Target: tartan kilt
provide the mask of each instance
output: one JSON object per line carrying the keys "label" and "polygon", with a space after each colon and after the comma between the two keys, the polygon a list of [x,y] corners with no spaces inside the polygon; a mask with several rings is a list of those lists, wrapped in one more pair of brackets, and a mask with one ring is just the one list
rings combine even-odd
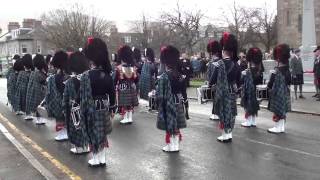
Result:
{"label": "tartan kilt", "polygon": [[297,74],[296,77],[292,77],[292,84],[295,85],[300,85],[304,84],[304,78],[303,74]]}
{"label": "tartan kilt", "polygon": [[94,112],[88,114],[88,116],[92,116],[86,118],[86,122],[85,123],[90,145],[92,148],[93,152],[96,152],[103,148],[107,142],[107,135],[111,133],[112,129],[112,123],[110,117],[110,113],[106,110],[102,110],[98,111],[92,111]]}
{"label": "tartan kilt", "polygon": [[[183,102],[181,100],[181,103],[177,104],[176,103],[177,117],[177,127],[178,129],[182,129],[187,127],[185,116],[185,111]],[[166,131],[167,129],[167,125],[165,121],[160,118],[159,117],[158,115],[157,122],[157,127],[158,129]],[[159,112],[159,114],[160,114],[164,112]]]}
{"label": "tartan kilt", "polygon": [[20,111],[25,112],[26,108],[26,96],[28,84],[30,73],[23,71],[21,72],[19,72],[19,74],[17,78],[16,86],[15,91],[15,96],[13,100],[14,101],[13,106],[15,111]]}
{"label": "tartan kilt", "polygon": [[15,85],[17,78],[16,74],[12,74],[8,77],[7,86],[7,94],[8,102],[13,106],[14,99],[15,95],[14,97],[15,93],[14,95],[15,89]]}
{"label": "tartan kilt", "polygon": [[143,100],[148,100],[148,94],[153,88],[154,90],[154,80],[149,76],[151,75],[143,75],[140,77],[139,86],[140,94],[140,98],[145,99]]}
{"label": "tartan kilt", "polygon": [[215,96],[214,98],[215,94],[215,89],[213,88],[211,88],[211,92],[212,104],[212,114],[217,114],[216,110],[215,109]]}
{"label": "tartan kilt", "polygon": [[85,126],[82,124],[85,122],[81,121],[80,124],[80,128],[78,129],[77,130],[70,116],[69,117],[67,120],[67,130],[70,143],[71,143],[78,147],[83,147],[88,144],[88,137],[86,135]]}
{"label": "tartan kilt", "polygon": [[178,129],[182,129],[187,127],[186,123],[185,114],[184,104],[182,102],[178,104],[177,107],[177,112],[178,110],[177,117],[177,127]]}
{"label": "tartan kilt", "polygon": [[129,88],[131,89],[122,89],[124,90],[119,89],[118,92],[118,106],[121,107],[134,106],[138,106],[138,99],[136,90],[133,88]]}
{"label": "tartan kilt", "polygon": [[[26,113],[29,114],[37,111],[37,107],[38,107],[45,97],[46,90],[45,87],[38,82],[37,81],[37,76],[36,72],[32,72],[32,73],[30,76],[27,92],[26,101]],[[45,79],[45,77],[42,78]]]}
{"label": "tartan kilt", "polygon": [[[268,106],[267,108],[276,115],[281,118],[285,118],[285,114],[281,114],[277,112],[279,112],[278,109],[282,109],[283,107],[284,106],[278,103],[280,102],[275,101],[275,100],[270,94],[269,99]],[[286,96],[286,103],[285,101],[287,109],[283,110],[286,112],[290,112],[292,110],[291,103],[291,97],[289,89],[288,91],[289,91]],[[273,93],[271,89],[269,94]]]}
{"label": "tartan kilt", "polygon": [[45,96],[45,88],[43,87],[39,87],[42,88],[37,90],[35,89],[31,92],[31,96],[28,92],[30,91],[28,89],[26,100],[26,113],[28,114],[32,112],[36,112],[37,110],[37,108],[43,100]]}
{"label": "tartan kilt", "polygon": [[232,114],[234,117],[237,116],[237,94],[235,93],[230,93],[231,108]]}

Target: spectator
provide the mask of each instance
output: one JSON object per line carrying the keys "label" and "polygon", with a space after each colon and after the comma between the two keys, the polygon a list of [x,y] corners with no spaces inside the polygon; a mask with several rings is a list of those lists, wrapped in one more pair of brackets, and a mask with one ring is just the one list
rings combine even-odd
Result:
{"label": "spectator", "polygon": [[187,87],[191,86],[190,85],[190,78],[192,77],[193,71],[193,67],[191,65],[190,59],[188,59],[186,54],[182,54],[181,61],[181,72],[183,76],[184,74],[185,78],[185,82]]}
{"label": "spectator", "polygon": [[316,97],[318,102],[319,100],[320,102],[320,46],[316,46],[318,47],[314,50],[315,55],[315,59],[313,71],[314,73],[314,82],[316,89],[316,94],[312,97]]}
{"label": "spectator", "polygon": [[297,100],[297,87],[299,86],[300,95],[299,98],[304,98],[302,94],[302,87],[304,83],[303,70],[302,62],[301,59],[300,54],[301,56],[300,49],[296,49],[290,63],[290,67],[292,76],[292,82],[294,86],[295,97]]}
{"label": "spectator", "polygon": [[240,58],[238,62],[238,63],[240,67],[241,72],[247,69],[248,68],[248,64],[246,58],[246,56],[244,52],[240,52],[239,57]]}

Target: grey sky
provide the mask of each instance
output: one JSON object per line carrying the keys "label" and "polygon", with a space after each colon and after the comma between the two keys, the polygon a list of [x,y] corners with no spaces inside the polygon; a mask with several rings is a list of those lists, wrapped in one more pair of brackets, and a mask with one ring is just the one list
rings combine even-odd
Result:
{"label": "grey sky", "polygon": [[[0,9],[0,25],[2,29],[6,29],[7,23],[10,21],[16,21],[21,22],[23,18],[39,18],[42,13],[59,8],[67,8],[76,2],[86,8],[90,12],[92,12],[109,20],[116,21],[120,31],[127,31],[127,21],[139,19],[143,13],[152,18],[157,16],[162,10],[169,10],[175,7],[176,1],[174,0],[25,0],[14,0],[12,1],[2,1]],[[206,21],[213,21],[221,16],[222,12],[222,8],[233,3],[233,0],[180,0],[180,5],[184,8],[188,9],[197,8],[202,10],[209,19]],[[271,11],[276,11],[276,0],[236,0],[236,3],[242,6],[253,7],[262,7],[266,5]]]}

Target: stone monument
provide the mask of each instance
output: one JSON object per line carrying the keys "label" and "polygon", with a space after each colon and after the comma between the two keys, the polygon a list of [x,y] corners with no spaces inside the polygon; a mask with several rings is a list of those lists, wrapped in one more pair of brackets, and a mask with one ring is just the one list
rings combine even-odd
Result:
{"label": "stone monument", "polygon": [[316,45],[316,35],[315,26],[314,5],[314,0],[303,0],[303,15],[302,36],[302,44],[301,48],[302,52],[302,59],[303,63],[304,71],[309,72],[313,70],[314,57],[313,50],[315,49]]}

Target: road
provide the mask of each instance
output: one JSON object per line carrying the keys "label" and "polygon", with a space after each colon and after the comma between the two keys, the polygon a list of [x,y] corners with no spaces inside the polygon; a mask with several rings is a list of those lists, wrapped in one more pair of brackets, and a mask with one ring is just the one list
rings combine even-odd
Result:
{"label": "road", "polygon": [[[69,179],[73,174],[84,179],[183,179],[196,179],[257,180],[275,180],[279,179],[298,180],[304,179],[320,180],[320,135],[319,131],[320,123],[319,116],[288,114],[287,133],[280,135],[268,134],[266,129],[272,126],[271,115],[266,109],[259,112],[258,127],[249,129],[239,127],[244,112],[239,107],[239,114],[233,134],[233,142],[229,144],[222,144],[216,141],[216,137],[220,134],[216,122],[207,119],[211,104],[198,105],[195,101],[190,104],[191,118],[188,122],[188,128],[182,130],[183,135],[182,150],[178,153],[169,154],[161,151],[164,141],[164,133],[155,128],[156,114],[147,112],[143,106],[139,107],[134,115],[134,124],[127,126],[119,125],[119,119],[114,119],[113,131],[109,138],[110,144],[107,155],[107,166],[93,169],[87,166],[88,155],[78,156],[69,154],[69,142],[58,143],[54,141],[54,122],[49,120],[46,126],[38,127],[32,122],[26,122],[19,117],[15,116],[5,104],[5,85],[0,79],[0,113],[22,133],[11,132],[36,158],[42,165],[48,169],[59,179]],[[31,139],[33,143],[24,142],[25,138],[21,137],[21,133]],[[0,118],[0,122],[6,125],[6,123]],[[0,163],[4,162],[0,155]],[[66,174],[68,170],[73,173]],[[0,168],[0,180],[2,174]]]}

